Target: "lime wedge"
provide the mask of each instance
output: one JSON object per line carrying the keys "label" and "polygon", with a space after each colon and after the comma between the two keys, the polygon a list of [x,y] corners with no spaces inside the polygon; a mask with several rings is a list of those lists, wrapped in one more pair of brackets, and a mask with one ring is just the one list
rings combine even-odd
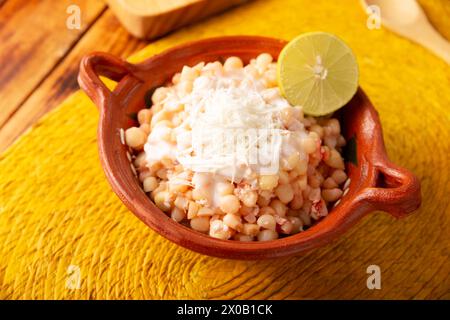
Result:
{"label": "lime wedge", "polygon": [[291,104],[302,106],[305,113],[314,116],[321,116],[331,113],[345,105],[353,96],[357,90],[359,77],[357,61],[351,49],[340,39],[334,35],[323,32],[314,32],[301,35],[289,42],[280,53],[278,60],[278,82],[282,93]]}

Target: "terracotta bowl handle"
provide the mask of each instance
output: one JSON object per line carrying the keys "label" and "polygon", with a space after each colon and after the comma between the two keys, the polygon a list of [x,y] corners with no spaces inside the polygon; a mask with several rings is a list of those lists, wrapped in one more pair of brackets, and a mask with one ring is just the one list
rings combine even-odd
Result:
{"label": "terracotta bowl handle", "polygon": [[400,218],[404,217],[419,207],[421,202],[420,182],[417,177],[407,170],[396,165],[387,160],[382,165],[376,166],[377,174],[376,183],[374,187],[364,189],[363,196],[372,206],[374,210],[381,210],[389,213],[395,217]]}
{"label": "terracotta bowl handle", "polygon": [[100,76],[104,76],[114,81],[118,82],[126,76],[129,75],[139,78],[137,66],[129,63],[110,54],[99,52],[93,52],[83,57],[80,64],[80,71],[78,77],[78,81],[81,87],[94,102],[98,106],[102,106],[106,105],[106,100],[110,99],[113,95],[113,94],[100,79]]}

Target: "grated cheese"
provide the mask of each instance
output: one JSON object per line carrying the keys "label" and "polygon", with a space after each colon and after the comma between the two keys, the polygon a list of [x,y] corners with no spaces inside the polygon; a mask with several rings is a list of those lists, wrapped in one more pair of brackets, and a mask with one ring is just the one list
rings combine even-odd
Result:
{"label": "grated cheese", "polygon": [[291,108],[290,104],[281,95],[278,88],[266,88],[263,80],[254,78],[244,68],[225,75],[218,76],[210,75],[202,75],[194,80],[192,92],[182,97],[175,89],[169,93],[165,101],[166,105],[183,104],[185,117],[177,128],[173,129],[177,136],[176,143],[170,143],[161,139],[161,128],[150,133],[145,149],[149,163],[165,157],[175,159],[184,167],[195,172],[216,174],[225,177],[234,182],[244,179],[251,181],[261,174],[277,174],[281,157],[288,157],[292,152],[300,150],[300,140],[307,135],[303,125],[298,121],[294,131],[284,127],[280,115],[283,108]]}

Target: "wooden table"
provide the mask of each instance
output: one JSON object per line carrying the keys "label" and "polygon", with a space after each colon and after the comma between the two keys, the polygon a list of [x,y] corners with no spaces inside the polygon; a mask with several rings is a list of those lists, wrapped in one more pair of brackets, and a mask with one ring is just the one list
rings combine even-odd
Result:
{"label": "wooden table", "polygon": [[[1,65],[0,76],[0,153],[4,150],[41,117],[56,106],[70,94],[79,88],[76,80],[79,62],[83,55],[91,51],[105,51],[124,58],[145,46],[147,42],[135,38],[128,34],[102,0],[0,0],[0,57]],[[81,29],[69,30],[66,26],[66,20],[70,15],[65,11],[73,3],[81,9]]]}

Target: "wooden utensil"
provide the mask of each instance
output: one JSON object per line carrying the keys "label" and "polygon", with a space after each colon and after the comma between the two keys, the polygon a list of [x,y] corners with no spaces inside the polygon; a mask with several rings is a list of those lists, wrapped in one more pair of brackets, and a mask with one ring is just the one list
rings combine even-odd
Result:
{"label": "wooden utensil", "polygon": [[229,8],[243,3],[250,0],[107,0],[108,5],[114,12],[122,24],[130,33],[139,38],[152,39],[158,37],[178,28],[222,11]]}
{"label": "wooden utensil", "polygon": [[[138,180],[132,171],[127,154],[127,147],[121,143],[120,131],[137,124],[129,115],[135,113],[145,106],[145,96],[155,88],[162,85],[185,65],[194,65],[200,62],[221,61],[230,56],[239,56],[245,63],[265,51],[277,58],[286,41],[270,38],[251,36],[233,36],[202,40],[177,46],[136,65],[127,62],[105,53],[92,53],[84,57],[81,63],[78,80],[81,87],[99,108],[100,116],[98,131],[98,139],[100,158],[107,177],[114,191],[124,203],[137,217],[154,230],[173,242],[190,249],[208,255],[226,258],[245,259],[265,259],[297,254],[324,245],[342,234],[368,213],[378,209],[390,212],[395,218],[401,218],[419,207],[421,201],[419,180],[411,173],[391,163],[387,157],[378,114],[363,91],[359,89],[354,97],[339,113],[343,134],[353,148],[349,148],[352,161],[346,163],[346,169],[351,182],[348,189],[338,205],[330,211],[329,215],[305,231],[294,235],[272,241],[247,243],[230,240],[220,240],[198,232],[174,221],[159,209],[143,191]],[[100,75],[120,82],[112,93],[100,79]]]}
{"label": "wooden utensil", "polygon": [[424,12],[416,0],[361,0],[362,5],[366,9],[370,6],[374,5],[380,7],[381,19],[381,23],[392,31],[425,47],[450,64],[450,43],[440,34],[435,29],[428,20]]}

